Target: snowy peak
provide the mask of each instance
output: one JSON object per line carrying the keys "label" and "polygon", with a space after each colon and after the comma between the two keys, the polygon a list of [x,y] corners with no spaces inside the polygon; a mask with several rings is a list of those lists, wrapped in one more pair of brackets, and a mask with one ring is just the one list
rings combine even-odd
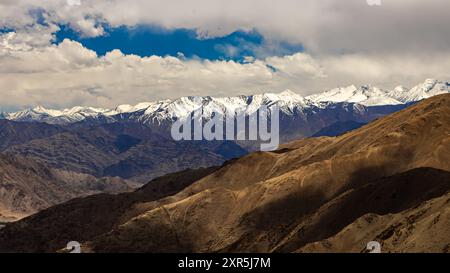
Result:
{"label": "snowy peak", "polygon": [[404,103],[418,101],[432,97],[438,95],[448,93],[450,92],[450,84],[447,82],[443,82],[433,79],[428,79],[423,83],[418,85],[407,91],[398,87],[395,89],[392,95],[398,100]]}
{"label": "snowy peak", "polygon": [[305,98],[294,92],[288,89],[278,94],[266,94],[264,95],[268,98],[273,102],[277,102],[283,106],[292,106],[295,104],[299,104],[303,106],[307,105]]}
{"label": "snowy peak", "polygon": [[362,86],[358,88],[353,85],[347,87],[343,88],[338,88],[319,94],[313,95],[306,98],[310,100],[316,102],[333,102],[337,103],[342,102],[356,103],[361,104],[367,106],[392,105],[403,104],[394,98],[390,97],[388,91],[383,90],[376,87],[372,87],[368,85]]}
{"label": "snowy peak", "polygon": [[448,93],[450,92],[450,84],[446,82],[442,82],[434,79],[427,79],[426,81],[410,89],[400,86],[390,91],[367,85],[358,88],[353,85],[343,88],[338,88],[319,94],[309,96],[306,98],[314,102],[344,102],[357,103],[366,106],[396,105],[414,102],[429,98],[436,95]]}
{"label": "snowy peak", "polygon": [[208,96],[204,97],[193,96],[180,98],[173,101],[165,101],[157,103],[158,107],[148,108],[144,113],[147,117],[144,119],[171,119],[175,117],[186,117],[201,107],[206,115],[216,112],[226,113],[228,111],[235,111],[238,109],[244,109],[246,114],[251,114],[264,105],[270,106],[273,105],[277,105],[281,108],[288,109],[298,106],[306,107],[307,105],[304,98],[297,94],[289,90],[288,90],[278,94],[268,93],[248,96],[226,97],[221,97],[217,98]]}
{"label": "snowy peak", "polygon": [[266,93],[262,95],[265,98],[273,102],[281,101],[286,102],[303,102],[304,100],[304,98],[298,94],[288,89],[282,92],[277,94],[275,93]]}
{"label": "snowy peak", "polygon": [[121,105],[117,107],[112,111],[108,112],[108,115],[122,114],[125,113],[133,113],[139,111],[150,109],[156,109],[161,102],[143,102],[135,105],[128,105],[130,104]]}
{"label": "snowy peak", "polygon": [[31,121],[46,122],[54,124],[62,124],[75,122],[83,120],[87,117],[98,116],[106,113],[111,110],[98,108],[88,107],[83,107],[79,106],[68,109],[60,110],[49,109],[39,106],[34,108],[21,111],[13,113],[4,114],[4,118],[11,120],[18,121]]}
{"label": "snowy peak", "polygon": [[32,109],[28,109],[23,111],[12,113],[5,113],[4,115],[6,119],[9,119],[19,121],[40,121],[46,117],[50,117],[60,111],[56,110],[48,110],[43,107],[39,106]]}

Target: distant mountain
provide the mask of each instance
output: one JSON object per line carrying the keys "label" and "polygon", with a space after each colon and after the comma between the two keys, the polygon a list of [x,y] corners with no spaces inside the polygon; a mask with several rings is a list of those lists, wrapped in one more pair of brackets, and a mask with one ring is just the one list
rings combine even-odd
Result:
{"label": "distant mountain", "polygon": [[[108,176],[117,176],[143,183],[162,175],[190,168],[206,167],[219,165],[228,160],[240,157],[248,153],[259,149],[259,143],[254,141],[175,141],[171,138],[170,131],[172,120],[159,120],[152,123],[136,121],[131,115],[142,116],[141,111],[132,114],[117,116],[115,121],[111,122],[96,119],[88,118],[78,122],[65,125],[51,125],[46,123],[1,121],[9,126],[9,130],[0,135],[0,146],[5,154],[25,156],[54,168],[93,175],[97,177]],[[397,105],[366,107],[361,105],[348,103],[332,103],[323,108],[319,107],[299,108],[286,109],[280,113],[280,137],[282,142],[286,142],[296,139],[310,136],[324,128],[336,123],[352,121],[359,123],[366,123],[390,113],[403,109],[406,105]]]}
{"label": "distant mountain", "polygon": [[16,121],[30,121],[43,122],[51,124],[66,124],[76,122],[85,119],[89,117],[93,117],[108,116],[112,114],[116,114],[116,112],[112,112],[109,110],[95,108],[89,107],[80,107],[78,106],[71,109],[59,110],[47,109],[43,107],[39,106],[32,109],[28,109],[21,111],[13,113],[3,113],[3,118]]}
{"label": "distant mountain", "polygon": [[0,151],[12,146],[21,144],[26,143],[32,140],[46,138],[64,132],[65,130],[59,126],[44,123],[32,122],[18,122],[7,120],[0,120]]}
{"label": "distant mountain", "polygon": [[3,113],[4,118],[16,121],[35,121],[53,124],[68,124],[85,120],[99,120],[103,122],[112,122],[125,119],[146,124],[157,124],[187,116],[197,109],[203,106],[206,113],[228,109],[233,110],[239,108],[245,109],[247,115],[264,105],[278,105],[284,114],[291,115],[299,111],[310,109],[321,109],[329,107],[330,103],[352,103],[369,107],[374,106],[401,105],[419,101],[433,96],[450,92],[450,83],[429,79],[424,82],[410,89],[403,87],[398,87],[393,90],[385,90],[367,85],[359,87],[353,86],[335,89],[319,94],[309,96],[305,98],[289,90],[276,94],[269,93],[257,95],[221,98],[205,97],[184,97],[174,100],[166,100],[154,102],[145,102],[134,105],[122,105],[112,109],[106,109],[78,106],[71,109],[55,110],[38,107],[13,113]]}
{"label": "distant mountain", "polygon": [[338,88],[319,94],[306,97],[310,100],[316,102],[344,102],[357,103],[366,106],[393,105],[398,105],[403,103],[392,97],[389,91],[384,90],[374,87],[366,86],[357,87],[353,85],[345,88]]}
{"label": "distant mountain", "polygon": [[[227,160],[240,157],[249,152],[233,142],[227,141],[214,141],[210,142],[204,141],[173,141],[170,136],[165,136],[140,123],[116,122],[96,125],[78,124],[62,129],[58,132],[44,137],[28,138],[28,141],[18,142],[5,148],[3,152],[10,155],[19,155],[29,158],[53,168],[80,173],[86,173],[97,177],[110,176],[115,176],[144,183],[154,178],[165,174],[192,168],[207,167],[221,164]],[[14,127],[21,128],[29,123],[14,123]],[[53,126],[48,124],[42,126]]]}
{"label": "distant mountain", "polygon": [[432,79],[428,79],[423,83],[418,85],[410,89],[401,86],[397,87],[393,90],[385,90],[367,85],[358,88],[354,85],[344,88],[338,88],[319,94],[307,97],[307,99],[317,103],[320,102],[348,102],[361,104],[367,106],[395,105],[402,104],[406,104],[419,101],[425,99],[441,94],[445,94],[450,92],[450,83]]}
{"label": "distant mountain", "polygon": [[414,87],[408,91],[406,88],[401,86],[394,89],[394,90],[390,95],[395,98],[399,101],[403,103],[418,101],[432,97],[440,94],[444,94],[449,93],[450,87],[450,82],[443,82],[432,79],[427,79],[424,83]]}
{"label": "distant mountain", "polygon": [[[54,207],[16,223],[9,224],[0,231],[0,252],[51,252],[64,248],[68,240],[80,240],[84,251],[103,252],[308,252],[322,251],[364,252],[367,242],[373,240],[380,242],[387,252],[448,252],[450,225],[448,218],[450,179],[450,95],[446,94],[428,99],[399,112],[379,119],[363,127],[340,136],[302,139],[284,145],[276,152],[256,152],[226,163],[222,167],[169,175],[155,180],[141,190],[117,196],[102,195],[79,199]],[[168,181],[171,187],[163,188]],[[77,228],[71,227],[76,220]],[[74,218],[65,215],[79,215]],[[104,224],[98,219],[106,219]]]}

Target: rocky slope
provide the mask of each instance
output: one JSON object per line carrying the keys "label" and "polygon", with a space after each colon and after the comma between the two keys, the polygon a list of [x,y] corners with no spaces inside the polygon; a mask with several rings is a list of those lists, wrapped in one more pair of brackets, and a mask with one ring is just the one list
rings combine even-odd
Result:
{"label": "rocky slope", "polygon": [[106,194],[94,195],[81,199],[76,199],[44,210],[17,223],[10,223],[0,236],[0,252],[46,252],[58,250],[65,243],[76,239],[82,241],[88,240],[107,232],[121,221],[122,217],[132,209],[135,204],[157,200],[177,193],[197,180],[214,172],[218,168],[212,167],[207,169],[189,170],[164,176],[154,180],[133,193],[123,193],[115,195]]}
{"label": "rocky slope", "polygon": [[[450,192],[450,172],[443,171],[430,168],[418,168],[407,172],[375,180],[361,187],[350,189],[323,205],[309,217],[308,221],[302,221],[278,245],[274,250],[285,252],[297,251],[302,252],[360,252],[364,250],[366,244],[371,241],[382,242],[383,252],[428,252],[445,252],[449,243],[448,238],[449,233],[448,224],[450,220],[448,216]],[[434,239],[426,242],[430,234],[434,234]],[[420,244],[414,245],[416,239],[421,240]],[[299,250],[297,246],[302,246]]]}
{"label": "rocky slope", "polygon": [[[127,200],[136,200],[125,209],[115,213],[113,224],[104,230],[87,238],[76,239],[76,234],[69,239],[82,241],[85,250],[97,252],[220,252],[363,251],[368,241],[379,240],[388,251],[425,251],[448,252],[448,234],[448,197],[450,182],[450,95],[440,95],[424,101],[399,112],[377,120],[363,127],[338,137],[325,137],[300,140],[285,145],[275,152],[256,152],[228,163],[221,168],[195,181],[177,193],[153,200],[132,199],[141,192],[131,193]],[[64,210],[58,206],[17,223],[9,225],[0,231],[0,251],[55,251],[65,246],[65,240],[53,240],[51,244],[33,235],[27,237],[27,243],[12,238],[12,234],[23,234],[46,229],[48,220],[62,214]],[[86,206],[88,198],[72,201],[71,207]],[[56,229],[49,229],[46,238],[58,238]],[[93,227],[90,222],[82,221],[80,225],[84,230]],[[102,198],[90,197],[91,206],[96,206]],[[57,221],[51,225],[61,228],[67,227],[64,222]],[[426,240],[436,232],[439,241]],[[346,228],[356,231],[350,236],[345,234]],[[363,217],[377,215],[372,222]],[[112,201],[106,201],[103,206],[112,206]],[[369,229],[359,228],[365,222]],[[184,181],[182,176],[176,181]]]}
{"label": "rocky slope", "polygon": [[450,229],[450,194],[448,193],[401,212],[380,215],[372,213],[366,214],[347,226],[337,234],[321,241],[308,244],[296,250],[296,252],[305,253],[316,253],[347,252],[356,253],[364,251],[364,245],[368,242],[373,240],[382,242],[382,252],[405,252],[450,253],[450,247],[449,239]]}

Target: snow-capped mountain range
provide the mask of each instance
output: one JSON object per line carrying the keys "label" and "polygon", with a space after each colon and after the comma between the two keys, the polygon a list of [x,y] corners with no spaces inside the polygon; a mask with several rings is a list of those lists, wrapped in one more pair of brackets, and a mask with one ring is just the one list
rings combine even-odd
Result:
{"label": "snow-capped mountain range", "polygon": [[174,100],[165,100],[154,102],[145,102],[134,105],[121,105],[113,109],[107,109],[79,106],[69,109],[59,110],[47,109],[43,107],[38,107],[17,112],[0,114],[5,119],[16,121],[31,121],[44,122],[52,124],[68,124],[81,121],[87,118],[101,118],[114,120],[114,117],[128,115],[141,122],[151,122],[172,119],[176,117],[185,117],[201,107],[207,112],[241,109],[246,109],[246,113],[251,114],[263,105],[270,105],[277,104],[285,114],[293,113],[295,109],[304,109],[313,107],[324,108],[335,103],[352,103],[366,107],[407,104],[425,99],[439,94],[450,93],[450,83],[427,78],[426,81],[410,89],[400,86],[392,90],[385,90],[367,85],[359,87],[353,86],[333,89],[319,94],[303,97],[289,90],[278,94],[268,93],[256,95],[220,98],[208,97],[184,97]]}

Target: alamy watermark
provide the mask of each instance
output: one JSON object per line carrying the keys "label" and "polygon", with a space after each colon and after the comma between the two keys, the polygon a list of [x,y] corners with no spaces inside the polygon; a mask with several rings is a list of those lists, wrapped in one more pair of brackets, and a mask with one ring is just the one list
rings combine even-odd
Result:
{"label": "alamy watermark", "polygon": [[262,151],[272,151],[278,149],[280,140],[279,135],[279,106],[262,106],[250,114],[246,113],[245,109],[227,110],[224,112],[217,111],[209,112],[202,107],[198,109],[186,117],[179,118],[172,124],[171,133],[172,138],[177,141],[188,140],[204,140],[211,141],[218,140],[241,141],[257,141],[261,142],[260,147]]}
{"label": "alamy watermark", "polygon": [[75,241],[72,241],[68,243],[65,249],[67,251],[69,251],[69,253],[81,253],[81,244],[79,242]]}
{"label": "alamy watermark", "polygon": [[381,6],[382,4],[382,0],[366,0],[367,4],[370,6]]}
{"label": "alamy watermark", "polygon": [[368,243],[366,247],[366,250],[370,252],[368,253],[381,253],[381,244],[379,242],[375,241],[372,241]]}
{"label": "alamy watermark", "polygon": [[66,0],[67,4],[70,6],[80,6],[81,4],[81,0]]}

